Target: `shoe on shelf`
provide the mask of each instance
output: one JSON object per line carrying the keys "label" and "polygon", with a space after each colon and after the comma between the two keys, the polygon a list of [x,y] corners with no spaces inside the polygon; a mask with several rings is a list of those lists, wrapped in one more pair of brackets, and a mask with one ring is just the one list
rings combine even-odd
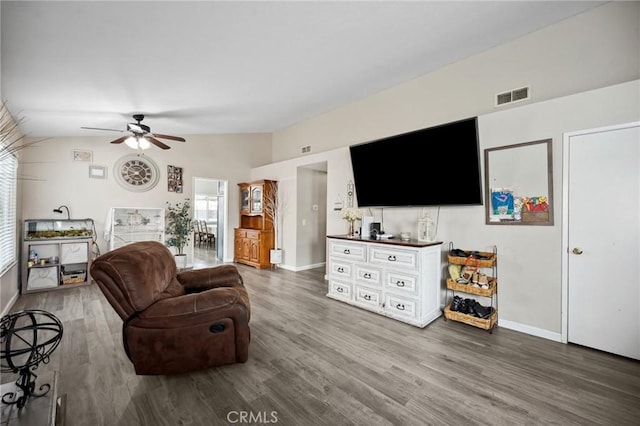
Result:
{"label": "shoe on shelf", "polygon": [[[470,315],[474,315],[475,313],[475,304],[477,303],[475,299],[470,299],[468,298],[464,300],[466,309],[464,312],[465,313]],[[461,311],[462,313],[462,308]]]}
{"label": "shoe on shelf", "polygon": [[471,280],[472,281],[470,281],[473,287],[479,287],[478,282],[478,277],[479,273],[478,272],[474,272],[472,275]]}
{"label": "shoe on shelf", "polygon": [[453,311],[458,312],[460,309],[460,305],[463,299],[460,297],[456,295],[455,295],[451,303],[450,307],[451,311]]}
{"label": "shoe on shelf", "polygon": [[473,286],[479,288],[488,289],[489,287],[488,279],[487,275],[481,272],[477,272],[473,274],[471,282]]}
{"label": "shoe on shelf", "polygon": [[474,259],[485,260],[489,260],[491,256],[483,255],[478,251],[473,251],[470,256]]}
{"label": "shoe on shelf", "polygon": [[470,256],[464,251],[460,249],[452,249],[450,252],[451,257],[452,256],[459,257],[466,257]]}
{"label": "shoe on shelf", "polygon": [[489,282],[488,277],[486,274],[482,273],[480,273],[478,277],[478,279],[477,283],[480,287],[484,289],[488,289],[489,287]]}
{"label": "shoe on shelf", "polygon": [[473,307],[474,315],[479,318],[483,318],[484,319],[489,317],[493,312],[493,308],[489,306],[487,307],[484,306],[477,302],[475,302]]}
{"label": "shoe on shelf", "polygon": [[461,299],[459,303],[458,310],[458,312],[462,313],[467,314],[469,309],[469,302],[468,304],[469,299]]}
{"label": "shoe on shelf", "polygon": [[465,272],[467,271],[463,272],[462,272],[460,276],[456,281],[460,284],[466,284],[470,283],[472,278],[472,273],[470,272]]}

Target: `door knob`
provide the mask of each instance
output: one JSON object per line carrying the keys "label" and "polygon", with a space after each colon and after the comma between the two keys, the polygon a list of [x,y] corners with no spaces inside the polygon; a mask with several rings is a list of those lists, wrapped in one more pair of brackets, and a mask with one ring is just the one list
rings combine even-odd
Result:
{"label": "door knob", "polygon": [[577,247],[575,247],[575,249],[574,247],[572,251],[573,253],[574,254],[579,255],[583,253],[583,250],[581,248]]}

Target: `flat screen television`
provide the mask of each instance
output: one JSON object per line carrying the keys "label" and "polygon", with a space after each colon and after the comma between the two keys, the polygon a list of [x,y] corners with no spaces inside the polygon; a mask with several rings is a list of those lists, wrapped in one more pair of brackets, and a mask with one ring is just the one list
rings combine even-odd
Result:
{"label": "flat screen television", "polygon": [[483,204],[477,125],[477,117],[474,117],[351,146],[350,152],[357,203],[359,207],[393,207],[471,205],[479,205]]}

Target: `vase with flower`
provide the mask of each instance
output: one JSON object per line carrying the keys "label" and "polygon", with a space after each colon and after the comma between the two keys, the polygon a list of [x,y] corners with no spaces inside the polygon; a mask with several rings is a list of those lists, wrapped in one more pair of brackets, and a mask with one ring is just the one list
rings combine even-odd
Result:
{"label": "vase with flower", "polygon": [[355,230],[354,221],[362,219],[363,214],[362,210],[355,208],[349,207],[345,207],[347,208],[342,208],[341,213],[341,217],[347,221],[349,225],[348,237],[353,238],[355,234]]}

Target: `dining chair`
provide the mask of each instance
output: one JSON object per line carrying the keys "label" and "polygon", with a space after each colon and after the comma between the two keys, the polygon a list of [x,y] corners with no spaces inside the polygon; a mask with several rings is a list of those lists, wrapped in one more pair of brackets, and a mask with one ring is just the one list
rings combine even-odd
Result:
{"label": "dining chair", "polygon": [[201,220],[200,222],[201,226],[203,242],[204,242],[205,246],[209,246],[214,247],[215,243],[215,234],[211,232],[209,232],[209,229],[207,224],[205,220]]}

